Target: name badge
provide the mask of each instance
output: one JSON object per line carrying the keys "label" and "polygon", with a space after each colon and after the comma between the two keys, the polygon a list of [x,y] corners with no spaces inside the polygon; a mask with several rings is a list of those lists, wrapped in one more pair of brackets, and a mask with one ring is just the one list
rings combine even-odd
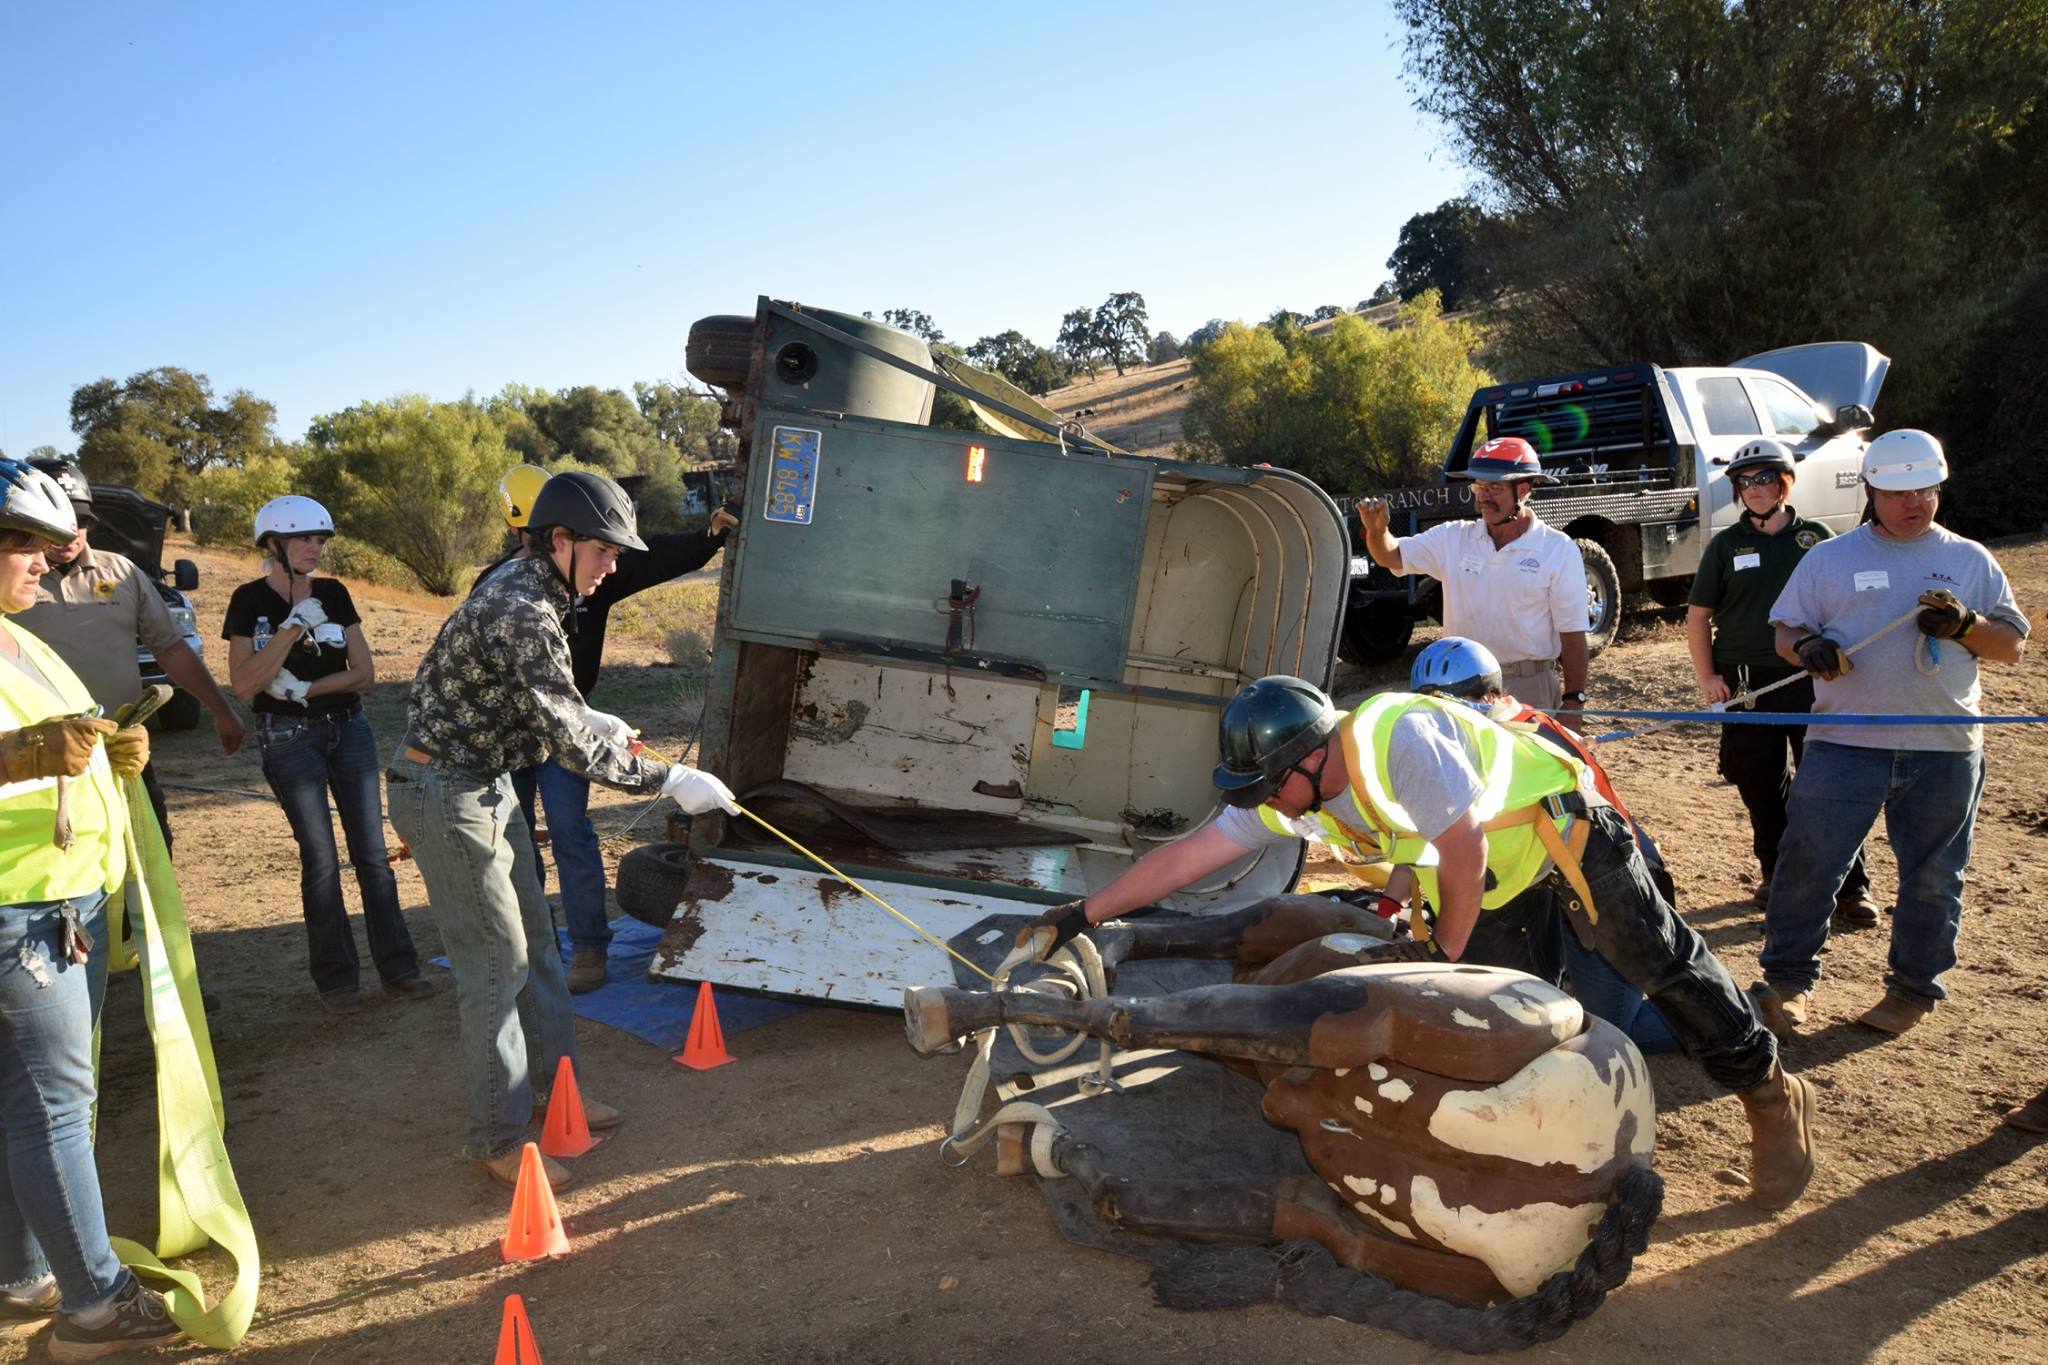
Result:
{"label": "name badge", "polygon": [[1482,572],[1484,568],[1484,562],[1479,556],[1468,554],[1461,558],[1460,567],[1463,572],[1470,574],[1477,574]]}
{"label": "name badge", "polygon": [[1760,568],[1760,552],[1737,553],[1733,558],[1732,565],[1733,569],[1737,571]]}
{"label": "name badge", "polygon": [[1859,593],[1870,591],[1884,591],[1889,589],[1888,572],[1883,570],[1867,570],[1854,573],[1854,590]]}

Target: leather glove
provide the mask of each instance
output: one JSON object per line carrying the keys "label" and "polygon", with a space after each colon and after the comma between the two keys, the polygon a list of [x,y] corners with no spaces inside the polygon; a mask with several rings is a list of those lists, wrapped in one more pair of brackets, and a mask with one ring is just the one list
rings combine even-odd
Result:
{"label": "leather glove", "polygon": [[310,638],[312,645],[317,648],[323,647],[346,648],[346,636],[343,628],[331,622],[327,622],[316,627],[312,630]]}
{"label": "leather glove", "polygon": [[329,619],[322,605],[316,598],[310,596],[295,605],[279,624],[279,630],[295,626],[302,627],[309,635],[321,626],[328,624]]}
{"label": "leather glove", "polygon": [[1360,965],[1372,964],[1425,962],[1438,963],[1446,961],[1433,940],[1425,941],[1409,939],[1394,943],[1380,945],[1353,954]]}
{"label": "leather glove", "polygon": [[695,815],[719,809],[730,815],[736,815],[740,812],[732,792],[722,781],[707,772],[677,764],[672,765],[662,787],[662,793],[672,799],[687,813]]}
{"label": "leather glove", "polygon": [[1853,665],[1848,655],[1833,641],[1822,635],[1816,633],[1805,636],[1796,644],[1795,651],[1802,666],[1821,680],[1833,680],[1852,672]]}
{"label": "leather glove", "polygon": [[118,728],[111,721],[90,717],[64,717],[50,719],[0,734],[0,763],[4,763],[6,780],[12,782],[46,778],[79,776],[87,770],[95,744]]}
{"label": "leather glove", "polygon": [[139,777],[150,758],[150,745],[148,731],[139,724],[118,729],[104,738],[109,764],[116,775],[124,778]]}
{"label": "leather glove", "polygon": [[583,713],[583,720],[587,728],[608,744],[630,746],[639,732],[620,717],[585,707]]}
{"label": "leather glove", "polygon": [[708,533],[713,539],[721,539],[725,533],[739,524],[734,505],[723,505],[713,512],[709,520]]}
{"label": "leather glove", "polygon": [[1030,945],[1035,936],[1045,940],[1037,953],[1039,960],[1046,959],[1092,925],[1086,915],[1085,900],[1076,900],[1049,909],[1018,933],[1014,946],[1021,948]]}
{"label": "leather glove", "polygon": [[270,684],[264,689],[265,694],[282,701],[299,704],[303,704],[307,699],[310,684],[299,679],[288,670],[281,669]]}
{"label": "leather glove", "polygon": [[1942,639],[1957,639],[1967,634],[1978,622],[1978,613],[1964,605],[1953,593],[1945,589],[1936,589],[1921,594],[1918,601],[1924,609],[1917,616],[1918,629],[1929,636]]}

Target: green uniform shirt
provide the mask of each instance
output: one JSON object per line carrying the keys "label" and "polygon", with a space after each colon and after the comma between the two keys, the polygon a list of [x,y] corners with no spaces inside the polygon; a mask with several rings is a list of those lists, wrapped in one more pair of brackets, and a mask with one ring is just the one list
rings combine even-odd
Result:
{"label": "green uniform shirt", "polygon": [[1770,621],[1770,609],[1806,552],[1833,534],[1824,524],[1801,517],[1789,505],[1787,526],[1773,536],[1758,532],[1746,517],[1714,536],[1704,551],[1689,594],[1689,604],[1713,610],[1713,661],[1717,667],[1784,665],[1775,648],[1775,632]]}

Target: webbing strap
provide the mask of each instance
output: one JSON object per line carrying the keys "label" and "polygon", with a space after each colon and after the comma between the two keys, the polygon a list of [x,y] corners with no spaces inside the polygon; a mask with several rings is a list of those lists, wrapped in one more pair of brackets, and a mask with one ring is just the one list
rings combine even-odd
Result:
{"label": "webbing strap", "polygon": [[1481,826],[1484,831],[1534,824],[1539,839],[1554,864],[1581,898],[1589,921],[1597,924],[1598,914],[1586,882],[1580,860],[1589,838],[1590,826],[1584,814],[1574,821],[1570,836],[1559,834],[1547,804],[1539,804],[1501,815]]}
{"label": "webbing strap", "polygon": [[[183,901],[147,794],[139,777],[122,780],[129,812],[127,843],[133,902],[121,887],[110,897],[107,919],[111,969],[141,966],[145,1015],[155,1046],[159,1152],[159,1225],[155,1254],[130,1239],[112,1237],[113,1251],[132,1269],[171,1284],[164,1294],[170,1318],[191,1338],[214,1348],[234,1347],[246,1334],[256,1308],[261,1260],[254,1231],[225,1150],[223,1110]],[[218,1245],[235,1261],[235,1284],[209,1309],[197,1275],[167,1266],[158,1258],[190,1255],[210,1243]],[[122,920],[131,910],[137,920],[132,949],[120,948]]]}

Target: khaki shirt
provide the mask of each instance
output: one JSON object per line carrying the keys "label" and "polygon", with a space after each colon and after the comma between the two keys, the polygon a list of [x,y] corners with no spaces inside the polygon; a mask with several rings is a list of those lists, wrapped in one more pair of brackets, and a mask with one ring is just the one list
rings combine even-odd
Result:
{"label": "khaki shirt", "polygon": [[120,554],[87,547],[65,571],[54,569],[40,580],[36,605],[13,618],[49,646],[80,677],[95,700],[109,713],[140,696],[142,684],[137,652],[138,641],[156,655],[185,641],[157,588],[130,560]]}

